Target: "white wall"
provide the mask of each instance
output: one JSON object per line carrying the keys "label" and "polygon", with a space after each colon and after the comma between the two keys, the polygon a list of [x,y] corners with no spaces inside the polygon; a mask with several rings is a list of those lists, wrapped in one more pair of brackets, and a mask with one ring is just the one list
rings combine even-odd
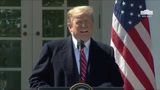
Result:
{"label": "white wall", "polygon": [[157,89],[160,89],[160,5],[159,7],[160,3],[160,0],[145,0],[147,1],[146,5],[147,3],[147,9],[152,10],[153,10],[153,14],[154,12],[153,16],[149,17],[150,23],[150,27],[152,40],[153,54],[155,69],[156,81],[157,85]]}
{"label": "white wall", "polygon": [[101,17],[101,25],[100,23],[101,27],[100,31],[101,29],[101,35],[100,33],[101,37],[101,40],[102,42],[110,44],[111,35],[112,21],[112,16],[113,10],[114,0],[101,0],[101,11],[100,9]]}

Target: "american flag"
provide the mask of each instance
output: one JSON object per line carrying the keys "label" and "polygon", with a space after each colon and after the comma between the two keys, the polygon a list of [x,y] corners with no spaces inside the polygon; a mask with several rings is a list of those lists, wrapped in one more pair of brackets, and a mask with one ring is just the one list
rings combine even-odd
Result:
{"label": "american flag", "polygon": [[146,10],[145,0],[116,0],[115,3],[112,20],[112,29],[111,42],[111,46],[113,46],[115,53],[115,57],[117,64],[118,64],[122,74],[122,76],[124,80],[124,89],[127,90],[135,90],[133,89],[140,90],[144,90],[144,89],[148,90],[152,90],[156,89],[155,79],[154,66],[151,48],[151,37],[149,23],[148,17],[143,17],[140,13],[140,11]]}

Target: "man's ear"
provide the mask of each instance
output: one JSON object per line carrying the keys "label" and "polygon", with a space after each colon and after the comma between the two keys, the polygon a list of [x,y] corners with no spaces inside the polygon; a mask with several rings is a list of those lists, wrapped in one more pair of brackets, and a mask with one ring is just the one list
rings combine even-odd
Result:
{"label": "man's ear", "polygon": [[68,30],[71,31],[72,25],[70,24],[68,24]]}
{"label": "man's ear", "polygon": [[70,28],[71,27],[67,26],[67,29],[70,33]]}
{"label": "man's ear", "polygon": [[69,23],[67,26],[70,31],[71,26]]}

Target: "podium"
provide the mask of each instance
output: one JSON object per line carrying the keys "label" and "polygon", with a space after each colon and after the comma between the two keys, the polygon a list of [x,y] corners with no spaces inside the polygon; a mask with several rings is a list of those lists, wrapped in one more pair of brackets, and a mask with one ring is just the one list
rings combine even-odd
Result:
{"label": "podium", "polygon": [[102,84],[106,86],[103,86],[99,87],[101,86],[97,87],[92,87],[89,85],[85,83],[77,83],[72,86],[70,87],[42,87],[37,90],[123,90],[123,87],[111,87],[111,84],[109,83]]}
{"label": "podium", "polygon": [[[92,90],[123,90],[123,88],[121,87],[92,87]],[[37,90],[70,90],[70,87],[51,87],[47,88],[43,87],[45,88],[40,88]],[[78,90],[80,89],[75,89]]]}

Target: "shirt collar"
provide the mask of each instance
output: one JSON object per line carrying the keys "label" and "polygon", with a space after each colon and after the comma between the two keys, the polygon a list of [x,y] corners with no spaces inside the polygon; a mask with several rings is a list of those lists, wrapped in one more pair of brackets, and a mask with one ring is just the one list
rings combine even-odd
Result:
{"label": "shirt collar", "polygon": [[[78,48],[77,45],[78,40],[72,35],[72,40],[75,48]],[[86,42],[84,42],[86,48],[89,48],[90,43],[90,39]]]}

